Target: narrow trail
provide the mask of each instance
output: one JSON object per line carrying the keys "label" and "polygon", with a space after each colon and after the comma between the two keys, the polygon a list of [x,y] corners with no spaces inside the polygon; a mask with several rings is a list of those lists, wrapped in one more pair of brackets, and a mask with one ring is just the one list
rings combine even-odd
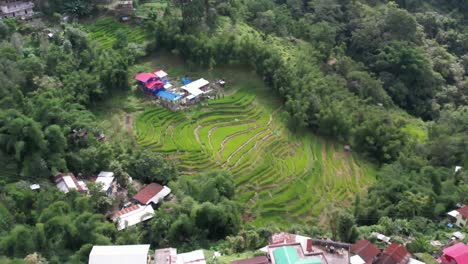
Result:
{"label": "narrow trail", "polygon": [[127,114],[126,117],[125,121],[125,125],[127,132],[132,133],[133,131],[133,116],[129,114]]}
{"label": "narrow trail", "polygon": [[224,168],[226,168],[225,167],[235,155],[239,152],[247,145],[252,141],[265,132],[265,130],[263,130],[259,132],[255,134],[255,135],[245,142],[238,148],[232,153],[229,155],[226,161],[221,167]]}
{"label": "narrow trail", "polygon": [[199,134],[199,130],[204,126],[198,125],[194,131],[194,134],[195,138],[198,143],[198,144],[202,145],[200,139]]}
{"label": "narrow trail", "polygon": [[326,172],[327,174],[326,159],[327,155],[326,144],[323,144],[322,147],[322,158],[321,156],[322,164],[322,174],[325,188],[327,185],[327,179]]}
{"label": "narrow trail", "polygon": [[[269,115],[269,120],[267,123],[258,125],[243,131],[238,132],[228,136],[222,141],[220,150],[218,152],[219,157],[218,159],[218,163],[222,157],[221,155],[224,150],[226,142],[230,140],[232,138],[239,135],[248,133],[251,131],[261,127],[268,126],[270,125],[273,120],[273,115],[281,109],[281,107],[278,108]],[[244,147],[246,145],[242,145],[240,148]]]}
{"label": "narrow trail", "polygon": [[[213,145],[212,144],[212,135],[215,131],[216,130],[220,128],[231,126],[234,124],[232,123],[227,123],[229,124],[218,125],[220,126],[215,126],[208,131],[208,141],[210,148],[210,149],[214,149]],[[251,120],[247,122],[243,123],[246,124],[254,123],[258,120],[256,118],[255,120]]]}
{"label": "narrow trail", "polygon": [[259,144],[263,142],[272,136],[273,136],[273,133],[269,133],[271,134],[268,134],[255,143],[254,147],[250,148],[249,150],[242,154],[236,162],[232,167],[233,168],[237,167],[240,161],[248,154],[255,149],[257,149]]}

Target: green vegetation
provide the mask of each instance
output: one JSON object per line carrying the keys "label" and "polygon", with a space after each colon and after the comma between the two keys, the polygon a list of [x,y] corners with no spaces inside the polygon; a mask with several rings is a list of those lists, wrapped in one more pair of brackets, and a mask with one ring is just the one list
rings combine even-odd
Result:
{"label": "green vegetation", "polygon": [[110,49],[116,43],[119,36],[118,34],[124,34],[129,41],[141,44],[146,41],[146,32],[141,28],[129,26],[130,25],[120,23],[113,18],[102,18],[86,26],[86,30],[90,32],[90,40],[95,41],[101,44],[103,48]]}
{"label": "green vegetation", "polygon": [[[408,249],[414,253],[434,253],[430,240],[448,241],[453,230],[446,227],[445,214],[459,203],[468,204],[467,107],[468,45],[467,2],[458,0],[437,1],[329,0],[298,1],[248,0],[168,0],[135,1],[138,18],[125,25],[107,17],[91,22],[113,6],[107,2],[99,0],[45,0],[37,2],[37,9],[45,14],[36,21],[0,20],[0,242],[0,263],[35,263],[85,263],[92,244],[122,244],[151,243],[152,247],[176,246],[183,250],[201,247],[235,253],[262,247],[272,232],[278,231],[277,224],[284,230],[312,236],[324,235],[350,242],[362,237],[371,239],[371,232],[376,231],[392,237],[394,241],[407,242]],[[119,184],[134,193],[133,186],[128,186],[128,176],[142,182],[159,181],[172,187],[177,199],[162,205],[153,221],[118,233],[103,215],[121,205],[92,190],[91,196],[58,193],[51,184],[52,176],[59,171],[71,171],[87,179],[101,170],[114,170]],[[172,113],[162,109],[130,90],[132,75],[157,66],[143,63],[156,60],[158,66],[169,70],[172,76],[205,77],[209,79],[224,77],[232,86],[224,95],[185,112]],[[168,62],[153,54],[163,50],[171,54]],[[40,183],[43,191],[36,193],[27,188],[33,183]],[[342,152],[344,144],[352,146],[352,154]],[[102,132],[107,134],[106,142],[95,139]],[[227,170],[219,172],[207,172],[213,169]],[[179,178],[179,170],[186,174]]]}
{"label": "green vegetation", "polygon": [[[372,166],[362,161],[355,161],[355,155],[345,152],[342,145],[309,135],[306,131],[299,135],[290,132],[285,126],[284,111],[279,103],[256,77],[243,71],[228,68],[223,70],[212,70],[211,75],[225,76],[229,72],[228,91],[236,91],[219,99],[206,101],[202,107],[195,107],[185,112],[174,112],[158,107],[151,107],[136,118],[135,125],[138,143],[151,151],[163,153],[179,161],[179,168],[183,174],[189,174],[216,169],[224,169],[231,172],[237,187],[238,201],[246,206],[244,215],[254,218],[253,224],[258,227],[273,223],[288,226],[290,222],[316,223],[318,219],[326,219],[321,210],[327,206],[343,206],[352,201],[355,194],[362,192],[372,183],[375,173]],[[170,58],[162,57],[152,57],[154,69],[168,64]],[[191,74],[203,76],[203,72],[192,72]],[[163,68],[172,74],[171,66]],[[179,72],[182,65],[175,65]]]}

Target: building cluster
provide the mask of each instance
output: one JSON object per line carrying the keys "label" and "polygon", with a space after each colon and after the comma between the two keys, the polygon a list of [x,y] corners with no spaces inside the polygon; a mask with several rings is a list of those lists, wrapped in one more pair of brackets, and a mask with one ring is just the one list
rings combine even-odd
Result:
{"label": "building cluster", "polygon": [[5,18],[17,18],[24,19],[32,17],[34,14],[34,10],[33,12],[34,5],[33,1],[8,0],[0,0],[0,19]]}
{"label": "building cluster", "polygon": [[[168,77],[168,74],[162,70],[157,70],[153,72],[140,73],[135,76],[135,80],[142,91],[149,95],[154,97],[159,100],[160,104],[173,111],[178,110],[183,106],[188,106],[194,104],[202,99],[213,91],[210,87],[210,82],[203,78],[193,81],[189,78],[182,78],[181,81],[182,85],[179,87],[174,87]],[[224,85],[225,81],[218,82],[220,86]]]}
{"label": "building cluster", "polygon": [[88,264],[206,264],[205,256],[203,250],[199,250],[183,253],[177,253],[177,249],[171,248],[157,249],[154,253],[154,258],[150,252],[150,245],[122,245],[118,246],[93,246],[89,256],[89,260]]}
{"label": "building cluster", "polygon": [[[117,211],[110,215],[110,220],[116,224],[118,230],[122,230],[130,226],[132,226],[153,218],[156,209],[161,201],[168,198],[171,193],[171,188],[155,183],[151,183],[142,188],[137,194],[132,197],[130,202],[125,205],[121,210]],[[73,173],[60,173],[55,176],[54,181],[55,184],[58,189],[65,193],[72,191],[76,191],[80,193],[87,194],[89,191],[87,187],[86,181],[77,179]],[[91,180],[100,186],[102,192],[109,196],[114,195],[118,189],[118,185],[115,180],[114,172],[101,171],[95,178]],[[38,184],[34,184],[29,187],[33,190],[39,190],[40,186]]]}
{"label": "building cluster", "polygon": [[[268,245],[258,250],[263,254],[251,258],[232,260],[229,264],[424,264],[424,262],[415,259],[403,245],[396,243],[389,243],[386,248],[380,249],[367,240],[360,240],[353,244],[342,243],[324,239],[316,239],[299,235],[281,232],[273,234]],[[94,246],[90,253],[89,264],[196,264],[207,264],[203,250],[197,250],[185,253],[178,253],[176,248],[170,248],[156,249],[152,255],[148,245],[125,245],[121,246]],[[444,249],[443,253],[437,262],[444,264],[468,264],[468,245],[459,243]],[[213,260],[221,256],[220,252],[214,252]],[[213,263],[221,263],[217,261]]]}

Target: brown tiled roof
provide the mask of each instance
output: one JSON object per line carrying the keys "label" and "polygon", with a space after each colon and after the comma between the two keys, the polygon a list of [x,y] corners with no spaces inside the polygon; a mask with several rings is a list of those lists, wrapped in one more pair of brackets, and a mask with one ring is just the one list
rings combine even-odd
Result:
{"label": "brown tiled roof", "polygon": [[112,215],[111,218],[113,220],[117,218],[122,215],[126,214],[132,211],[139,209],[139,205],[133,205],[131,206],[130,206],[121,210],[120,210]]}
{"label": "brown tiled roof", "polygon": [[468,218],[468,205],[465,205],[461,208],[456,210],[465,218]]}
{"label": "brown tiled roof", "polygon": [[377,262],[379,264],[405,264],[408,262],[411,255],[404,246],[397,243],[392,243],[391,245],[386,248],[383,252],[381,258],[380,256]]}
{"label": "brown tiled roof", "polygon": [[357,254],[358,255],[367,263],[372,263],[374,258],[380,253],[380,250],[369,241],[364,239],[357,241],[356,243],[351,246],[351,253]]}
{"label": "brown tiled roof", "polygon": [[268,258],[264,256],[259,256],[257,257],[256,257],[245,259],[231,261],[230,264],[268,264],[269,262]]}
{"label": "brown tiled roof", "polygon": [[147,204],[149,200],[150,200],[163,189],[163,186],[160,185],[156,183],[151,183],[145,187],[132,198],[143,204]]}

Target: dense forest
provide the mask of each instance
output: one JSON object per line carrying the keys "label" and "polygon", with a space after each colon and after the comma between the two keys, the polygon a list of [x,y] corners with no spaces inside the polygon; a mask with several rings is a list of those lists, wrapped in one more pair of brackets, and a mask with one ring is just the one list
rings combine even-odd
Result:
{"label": "dense forest", "polygon": [[[51,37],[34,27],[11,19],[0,20],[0,247],[0,263],[33,263],[85,263],[92,244],[117,244],[150,243],[153,247],[172,246],[186,249],[215,246],[230,253],[260,247],[270,233],[277,230],[274,225],[258,228],[243,222],[240,215],[243,206],[233,202],[235,186],[227,172],[219,172],[197,175],[189,179],[180,177],[175,162],[138,147],[130,138],[127,142],[98,141],[95,136],[101,132],[91,108],[116,91],[124,91],[130,89],[129,67],[144,55],[160,50],[167,50],[184,58],[188,64],[210,68],[228,64],[252,67],[286,106],[290,130],[300,133],[315,133],[348,145],[379,166],[377,180],[365,196],[357,196],[351,207],[324,213],[334,216],[326,228],[292,225],[288,231],[300,231],[309,235],[329,234],[336,239],[349,242],[366,235],[371,228],[387,235],[417,237],[408,247],[412,252],[432,252],[428,241],[443,236],[436,230],[444,230],[439,220],[458,203],[468,203],[468,19],[468,2],[461,0],[403,0],[399,1],[369,0],[182,0],[168,2],[164,10],[155,10],[139,24],[148,34],[148,46],[136,45],[121,32],[112,48],[107,49],[89,39],[79,20],[96,16],[101,10],[102,1],[84,0],[63,1],[39,0],[37,6],[45,23],[60,25],[61,32]],[[102,170],[114,170],[120,185],[127,186],[129,176],[144,183],[155,181],[171,186],[179,199],[164,204],[155,218],[136,230],[118,232],[102,213],[110,210],[113,202],[91,185],[89,197],[76,193],[62,194],[51,183],[52,175],[62,171],[71,171],[89,177]],[[31,183],[39,183],[48,191],[34,192],[29,189]],[[61,14],[68,14],[76,22],[63,22]],[[86,131],[85,137],[75,131]],[[464,168],[455,172],[455,165]]]}

